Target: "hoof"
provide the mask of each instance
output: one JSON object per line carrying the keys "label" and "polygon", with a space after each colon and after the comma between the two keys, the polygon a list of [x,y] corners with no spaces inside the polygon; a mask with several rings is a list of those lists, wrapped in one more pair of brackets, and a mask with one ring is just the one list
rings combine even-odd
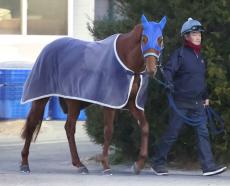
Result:
{"label": "hoof", "polygon": [[21,165],[20,168],[20,172],[25,173],[30,173],[30,170],[29,165]]}
{"label": "hoof", "polygon": [[136,173],[136,175],[140,174],[141,169],[137,166],[136,161],[132,167],[132,169],[135,175]]}
{"label": "hoof", "polygon": [[106,175],[111,176],[112,174],[112,173],[111,169],[105,169],[104,171],[103,169],[103,174]]}
{"label": "hoof", "polygon": [[81,166],[77,168],[78,172],[81,174],[88,174],[89,173],[88,169],[84,166]]}

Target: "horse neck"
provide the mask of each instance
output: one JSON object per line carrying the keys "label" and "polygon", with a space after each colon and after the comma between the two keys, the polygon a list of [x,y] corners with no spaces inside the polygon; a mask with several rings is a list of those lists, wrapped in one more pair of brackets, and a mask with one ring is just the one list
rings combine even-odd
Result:
{"label": "horse neck", "polygon": [[131,32],[125,34],[121,34],[118,39],[117,44],[117,48],[118,54],[123,63],[130,69],[135,72],[138,73],[144,70],[145,68],[143,56],[141,50],[141,42],[142,26],[137,24]]}

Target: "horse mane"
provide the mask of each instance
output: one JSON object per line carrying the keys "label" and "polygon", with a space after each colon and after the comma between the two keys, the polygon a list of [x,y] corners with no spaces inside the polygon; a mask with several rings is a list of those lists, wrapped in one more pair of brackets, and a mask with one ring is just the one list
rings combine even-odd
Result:
{"label": "horse mane", "polygon": [[143,29],[142,24],[139,24],[135,26],[131,32],[131,34],[135,35],[133,36],[135,39],[135,41],[140,42],[141,38],[141,36]]}
{"label": "horse mane", "polygon": [[117,42],[117,49],[119,56],[126,66],[137,73],[143,70],[144,70],[144,64],[143,57],[141,51],[141,40],[143,28],[141,24],[139,24],[135,26],[134,27],[130,32],[126,33],[120,35]]}

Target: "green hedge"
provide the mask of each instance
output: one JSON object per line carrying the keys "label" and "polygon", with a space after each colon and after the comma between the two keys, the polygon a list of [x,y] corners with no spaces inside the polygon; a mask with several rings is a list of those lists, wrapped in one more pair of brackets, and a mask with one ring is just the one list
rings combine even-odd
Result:
{"label": "green hedge", "polygon": [[[161,1],[153,0],[152,1],[146,0],[132,0],[128,1],[122,0],[113,1],[115,6],[113,20],[110,16],[100,20],[93,22],[93,27],[88,27],[96,39],[101,39],[114,33],[127,32],[132,29],[134,25],[140,22],[140,18],[143,12],[150,20],[159,20],[165,15],[169,18],[164,33],[164,41],[165,45],[163,61],[166,62],[170,54],[176,47],[180,45],[180,29],[182,24],[188,17],[192,17],[201,21],[206,29],[203,39],[203,46],[202,51],[208,62],[208,83],[210,91],[210,97],[212,106],[221,113],[225,121],[225,132],[215,137],[211,137],[213,149],[217,160],[223,162],[229,162],[230,152],[230,66],[230,39],[229,35],[230,31],[230,2],[225,0],[205,0],[201,1],[185,0],[176,0],[172,1],[168,0]],[[162,134],[168,123],[168,112],[169,110],[166,97],[163,88],[152,79],[149,85],[149,97],[145,109],[146,115],[150,124],[149,149],[150,157],[154,154],[154,147]],[[127,111],[119,111],[116,119],[112,144],[120,155],[126,159],[133,159],[137,157],[140,140],[140,130],[136,123]],[[178,140],[171,152],[169,158],[175,160],[185,161],[192,160],[196,160],[195,138],[192,130],[185,130]],[[103,128],[101,107],[90,107],[87,111],[87,132],[95,142],[102,144],[103,140]]]}

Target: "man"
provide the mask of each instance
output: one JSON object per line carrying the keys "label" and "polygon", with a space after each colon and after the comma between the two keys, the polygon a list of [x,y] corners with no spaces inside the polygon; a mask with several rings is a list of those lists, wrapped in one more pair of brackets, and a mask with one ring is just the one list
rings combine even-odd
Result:
{"label": "man", "polygon": [[[189,18],[183,25],[181,29],[181,35],[183,38],[183,46],[175,51],[171,56],[169,61],[164,69],[165,75],[167,79],[173,86],[173,97],[178,110],[183,115],[192,120],[198,120],[198,118],[202,118],[201,123],[191,126],[194,128],[196,135],[199,159],[203,171],[203,175],[207,176],[219,174],[225,171],[227,167],[223,166],[217,166],[214,160],[210,145],[209,134],[206,124],[207,124],[207,120],[205,112],[205,106],[209,105],[209,100],[207,96],[205,77],[205,63],[200,53],[202,33],[204,30],[200,22],[191,18]],[[180,130],[184,124],[184,119],[173,110],[172,109],[170,117],[169,126],[157,147],[156,154],[152,167],[154,172],[158,175],[164,175],[168,174],[165,164],[166,164],[168,152],[170,151],[171,147],[177,138]]]}

